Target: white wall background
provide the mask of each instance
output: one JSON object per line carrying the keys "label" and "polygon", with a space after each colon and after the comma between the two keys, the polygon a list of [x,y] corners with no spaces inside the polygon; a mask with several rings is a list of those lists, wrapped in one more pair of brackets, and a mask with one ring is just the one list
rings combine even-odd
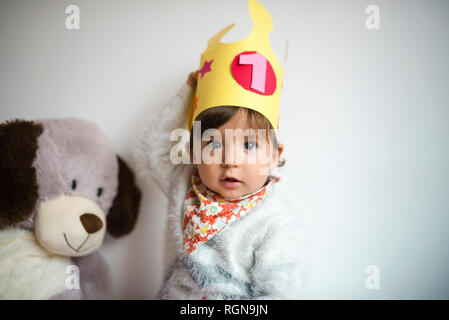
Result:
{"label": "white wall background", "polygon": [[[276,22],[271,40],[279,59],[283,61],[285,40],[290,39],[281,112],[281,139],[285,146],[286,165],[283,178],[283,188],[288,191],[303,217],[310,249],[309,298],[358,299],[449,298],[449,237],[447,233],[449,222],[449,64],[448,59],[449,1],[391,1],[381,0],[337,1],[286,1],[262,0]],[[158,110],[178,89],[191,71],[198,67],[199,57],[210,37],[229,23],[236,22],[236,27],[223,41],[232,41],[245,37],[251,28],[246,0],[208,1],[204,0],[120,1],[1,0],[0,5],[0,121],[15,118],[37,119],[41,118],[74,116],[93,120],[106,132],[117,151],[130,161],[131,148],[147,114]],[[166,199],[152,182],[139,180],[144,196],[138,225],[131,235],[118,241],[109,237],[101,250],[110,265],[114,278],[117,298],[153,299],[160,287],[166,267],[163,253]],[[65,28],[65,8],[72,3],[78,5],[81,13],[81,30],[71,31]],[[367,31],[365,9],[370,3],[380,7],[380,30]],[[366,265],[377,265],[380,270],[380,290],[369,290],[365,287]]]}

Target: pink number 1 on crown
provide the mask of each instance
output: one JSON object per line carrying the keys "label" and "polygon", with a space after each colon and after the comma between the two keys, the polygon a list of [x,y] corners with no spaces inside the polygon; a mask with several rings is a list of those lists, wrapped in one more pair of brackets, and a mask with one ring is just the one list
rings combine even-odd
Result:
{"label": "pink number 1 on crown", "polygon": [[276,88],[276,77],[273,69],[266,57],[259,53],[254,51],[246,51],[248,52],[243,52],[235,56],[231,66],[231,70],[235,80],[245,89],[263,95],[272,95]]}

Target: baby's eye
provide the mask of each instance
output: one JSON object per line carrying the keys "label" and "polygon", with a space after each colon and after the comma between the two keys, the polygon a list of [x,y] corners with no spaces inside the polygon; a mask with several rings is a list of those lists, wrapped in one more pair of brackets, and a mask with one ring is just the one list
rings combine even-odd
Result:
{"label": "baby's eye", "polygon": [[245,142],[245,149],[250,150],[254,150],[252,149],[257,148],[257,143],[255,142],[251,142],[247,141],[249,142]]}
{"label": "baby's eye", "polygon": [[214,141],[209,142],[208,145],[213,149],[217,149],[221,147],[221,143],[217,141],[214,140]]}

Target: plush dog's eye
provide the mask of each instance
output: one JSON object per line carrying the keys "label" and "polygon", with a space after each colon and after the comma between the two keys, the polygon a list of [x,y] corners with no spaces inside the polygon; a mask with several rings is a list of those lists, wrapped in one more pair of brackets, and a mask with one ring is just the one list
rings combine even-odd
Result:
{"label": "plush dog's eye", "polygon": [[72,190],[75,190],[77,186],[77,182],[74,178],[71,183],[71,186]]}
{"label": "plush dog's eye", "polygon": [[97,197],[100,197],[101,196],[103,192],[103,187],[102,189],[101,187],[97,189]]}

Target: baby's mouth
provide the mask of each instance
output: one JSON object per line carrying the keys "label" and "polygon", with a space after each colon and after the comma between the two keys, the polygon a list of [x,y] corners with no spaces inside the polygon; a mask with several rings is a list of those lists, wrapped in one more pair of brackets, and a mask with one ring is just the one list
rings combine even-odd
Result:
{"label": "baby's mouth", "polygon": [[224,179],[220,179],[220,183],[226,187],[226,188],[230,188],[232,189],[237,187],[241,185],[242,182],[239,180],[235,178],[231,177],[225,177]]}

